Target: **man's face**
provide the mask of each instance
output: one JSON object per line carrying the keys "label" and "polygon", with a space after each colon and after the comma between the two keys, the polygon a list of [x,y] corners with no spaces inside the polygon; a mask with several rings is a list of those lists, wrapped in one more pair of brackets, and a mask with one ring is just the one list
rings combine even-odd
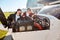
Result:
{"label": "man's face", "polygon": [[23,12],[21,11],[17,11],[18,14],[21,14]]}
{"label": "man's face", "polygon": [[31,10],[27,10],[28,13],[31,13]]}

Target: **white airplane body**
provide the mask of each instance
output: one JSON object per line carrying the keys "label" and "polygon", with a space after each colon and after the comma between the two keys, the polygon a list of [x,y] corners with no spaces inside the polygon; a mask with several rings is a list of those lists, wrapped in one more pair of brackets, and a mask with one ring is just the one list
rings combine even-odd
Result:
{"label": "white airplane body", "polygon": [[[50,30],[46,30],[34,31],[28,32],[24,32],[12,33],[12,35],[14,39],[15,40],[60,40],[60,20],[57,18],[51,15],[42,14],[38,14],[36,15],[44,16],[48,18],[49,18],[50,22]],[[45,8],[44,6],[43,10]],[[50,7],[51,7],[51,6],[50,5]]]}

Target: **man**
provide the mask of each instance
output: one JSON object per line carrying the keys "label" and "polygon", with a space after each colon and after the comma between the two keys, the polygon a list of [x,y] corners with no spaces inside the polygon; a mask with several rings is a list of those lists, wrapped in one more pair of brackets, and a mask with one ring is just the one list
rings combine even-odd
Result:
{"label": "man", "polygon": [[17,22],[18,19],[21,18],[21,13],[22,13],[21,9],[16,9],[18,10],[14,13],[16,14],[12,14],[8,17],[7,21],[8,25],[8,28],[11,28],[11,23],[13,22]]}
{"label": "man", "polygon": [[32,18],[34,14],[30,8],[28,8],[26,13],[27,15],[28,16]]}
{"label": "man", "polygon": [[41,25],[40,24],[35,22],[33,18],[34,18],[35,15],[30,8],[28,8],[26,13],[28,17],[29,17],[34,21],[34,25],[35,29],[40,30],[42,30],[43,29]]}
{"label": "man", "polygon": [[32,19],[33,21],[33,18],[34,14],[30,8],[28,8],[26,12],[23,13],[22,17],[26,17],[26,16]]}

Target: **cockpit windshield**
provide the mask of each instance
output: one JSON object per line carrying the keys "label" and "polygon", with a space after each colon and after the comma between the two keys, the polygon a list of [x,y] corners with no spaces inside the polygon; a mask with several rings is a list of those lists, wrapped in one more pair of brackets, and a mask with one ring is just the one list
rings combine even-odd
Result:
{"label": "cockpit windshield", "polygon": [[60,5],[54,5],[52,6],[46,6],[39,11],[38,14],[43,14],[52,15],[59,19],[60,19]]}

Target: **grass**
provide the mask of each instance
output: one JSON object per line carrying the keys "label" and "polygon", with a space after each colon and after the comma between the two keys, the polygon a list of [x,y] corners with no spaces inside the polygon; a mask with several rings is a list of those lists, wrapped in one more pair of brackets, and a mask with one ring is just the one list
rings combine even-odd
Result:
{"label": "grass", "polygon": [[8,31],[4,30],[0,30],[0,39],[6,36],[6,35]]}
{"label": "grass", "polygon": [[8,18],[9,15],[14,13],[12,12],[4,12],[5,17]]}

